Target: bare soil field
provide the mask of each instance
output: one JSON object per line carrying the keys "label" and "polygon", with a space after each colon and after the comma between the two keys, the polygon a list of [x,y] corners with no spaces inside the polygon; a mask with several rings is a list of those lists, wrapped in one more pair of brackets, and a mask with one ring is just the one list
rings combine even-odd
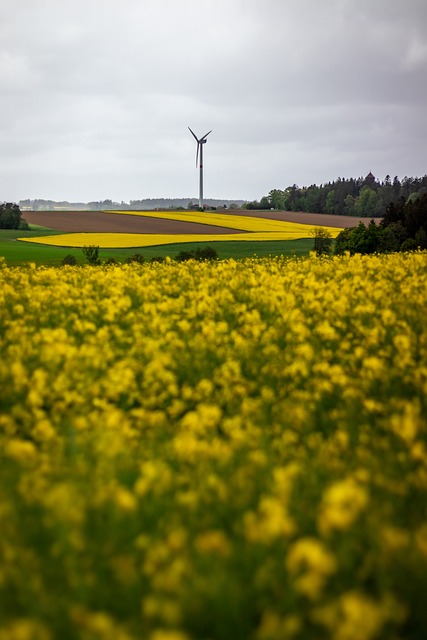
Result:
{"label": "bare soil field", "polygon": [[121,233],[183,234],[191,233],[198,234],[219,234],[240,233],[238,230],[189,222],[122,214],[118,215],[95,211],[67,211],[61,212],[43,211],[24,212],[22,217],[30,224],[40,225],[56,231],[70,232]]}
{"label": "bare soil field", "polygon": [[[241,233],[240,231],[223,227],[164,219],[122,214],[118,215],[96,211],[64,211],[60,212],[48,211],[38,211],[34,212],[24,212],[23,217],[28,223],[43,226],[56,231],[71,232],[147,233],[160,234],[176,234],[193,233],[202,234]],[[264,218],[314,225],[346,228],[356,226],[361,222],[368,224],[371,219],[313,213],[278,211],[255,211],[237,210],[235,211],[225,211],[226,214]]]}

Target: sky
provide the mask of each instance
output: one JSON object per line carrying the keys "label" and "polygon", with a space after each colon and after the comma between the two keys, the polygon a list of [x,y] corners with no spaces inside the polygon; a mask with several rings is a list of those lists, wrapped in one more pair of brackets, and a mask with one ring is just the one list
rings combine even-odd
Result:
{"label": "sky", "polygon": [[40,198],[76,202],[110,199],[118,202],[160,197],[198,198],[198,172],[195,165],[196,144],[188,129],[189,125],[199,137],[212,130],[204,149],[204,197],[208,198],[253,200],[296,183],[300,187],[373,173],[381,181],[386,176],[424,176],[427,172],[427,1],[419,0],[0,0],[0,201]]}

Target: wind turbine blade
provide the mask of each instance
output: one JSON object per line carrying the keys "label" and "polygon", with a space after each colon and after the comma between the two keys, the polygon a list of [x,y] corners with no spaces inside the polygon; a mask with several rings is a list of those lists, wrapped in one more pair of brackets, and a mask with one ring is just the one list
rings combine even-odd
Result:
{"label": "wind turbine blade", "polygon": [[201,140],[206,139],[209,134],[212,133],[212,130],[210,131],[204,135],[201,139]]}
{"label": "wind turbine blade", "polygon": [[190,127],[188,127],[188,128],[193,136],[198,143],[199,141],[197,137],[193,131],[192,131]]}
{"label": "wind turbine blade", "polygon": [[196,162],[196,169],[198,166],[198,159],[200,146],[200,142],[198,141],[197,142]]}

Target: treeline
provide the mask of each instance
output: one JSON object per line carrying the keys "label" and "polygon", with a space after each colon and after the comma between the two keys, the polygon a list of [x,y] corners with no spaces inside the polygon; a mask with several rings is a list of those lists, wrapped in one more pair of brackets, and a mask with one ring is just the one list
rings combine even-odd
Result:
{"label": "treeline", "polygon": [[128,204],[124,202],[119,203],[108,199],[102,201],[80,202],[58,201],[47,199],[26,199],[18,201],[21,209],[36,211],[67,210],[80,210],[84,211],[91,210],[105,210],[130,208]]}
{"label": "treeline", "polygon": [[270,209],[319,213],[338,215],[347,215],[361,217],[381,217],[385,215],[387,208],[390,204],[397,204],[402,198],[406,201],[415,199],[427,193],[427,175],[421,178],[405,177],[401,180],[396,176],[393,180],[388,174],[383,181],[379,181],[370,173],[364,178],[351,179],[338,178],[334,181],[319,186],[314,184],[310,186],[301,188],[294,184],[284,190],[274,189],[260,200],[247,203],[243,208],[266,210]]}
{"label": "treeline", "polygon": [[[129,204],[123,208],[127,208],[137,210],[174,209],[181,209],[185,210],[197,207],[198,199],[178,198],[146,198],[148,199],[135,200],[131,200]],[[234,200],[220,199],[204,198],[204,204],[206,207],[235,209],[244,204],[245,200]]]}
{"label": "treeline", "polygon": [[390,203],[379,225],[373,220],[367,226],[361,222],[357,227],[343,229],[337,237],[335,243],[335,254],[339,255],[346,252],[368,254],[384,252],[409,251],[420,249],[427,249],[427,192],[413,200],[401,198],[397,203]]}
{"label": "treeline", "polygon": [[[125,210],[137,210],[178,209],[185,210],[193,207],[193,200],[186,198],[145,198],[147,199],[132,200],[128,203],[123,201],[119,203],[108,199],[101,201],[93,201],[85,203],[80,202],[56,201],[45,199],[25,199],[19,201],[19,206],[23,209],[35,211],[66,210],[112,210],[116,209]],[[209,199],[204,200],[205,205],[209,207],[223,207],[231,209],[239,208],[246,201],[242,200],[229,200]]]}
{"label": "treeline", "polygon": [[90,208],[88,204],[89,203],[62,201],[55,201],[48,199],[24,199],[19,201],[19,205],[21,209],[36,211],[46,211],[58,209],[71,210],[86,210]]}

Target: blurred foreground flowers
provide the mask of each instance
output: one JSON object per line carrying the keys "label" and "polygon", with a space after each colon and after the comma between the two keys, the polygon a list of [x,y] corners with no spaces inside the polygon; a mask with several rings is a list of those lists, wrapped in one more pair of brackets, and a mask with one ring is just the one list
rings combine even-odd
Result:
{"label": "blurred foreground flowers", "polygon": [[271,639],[285,638],[351,640],[425,638],[427,577],[427,254],[418,253],[349,258],[171,263],[84,268],[0,268],[0,387],[0,640],[106,639],[124,640]]}

